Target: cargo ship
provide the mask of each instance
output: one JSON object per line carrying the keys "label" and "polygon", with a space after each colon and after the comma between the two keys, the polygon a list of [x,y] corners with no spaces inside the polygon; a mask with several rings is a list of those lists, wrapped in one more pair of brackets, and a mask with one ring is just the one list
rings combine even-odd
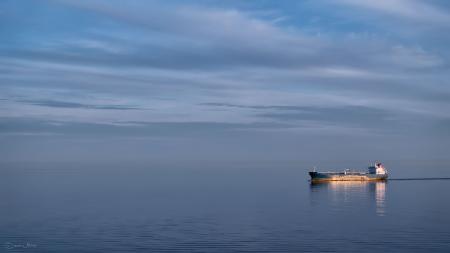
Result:
{"label": "cargo ship", "polygon": [[388,173],[384,166],[378,162],[373,165],[369,166],[367,172],[357,171],[353,171],[346,169],[341,172],[316,172],[315,170],[308,172],[311,177],[311,182],[315,182],[338,181],[369,181],[386,180],[388,177]]}

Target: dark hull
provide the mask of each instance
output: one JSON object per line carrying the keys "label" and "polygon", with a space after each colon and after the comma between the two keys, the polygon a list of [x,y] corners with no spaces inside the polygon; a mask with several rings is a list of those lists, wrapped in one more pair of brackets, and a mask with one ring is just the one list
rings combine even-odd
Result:
{"label": "dark hull", "polygon": [[380,174],[372,174],[360,172],[349,172],[345,173],[345,172],[340,173],[336,172],[324,172],[326,173],[318,172],[308,172],[311,177],[311,181],[314,182],[337,181],[380,181],[388,179],[388,175],[386,174],[378,175]]}

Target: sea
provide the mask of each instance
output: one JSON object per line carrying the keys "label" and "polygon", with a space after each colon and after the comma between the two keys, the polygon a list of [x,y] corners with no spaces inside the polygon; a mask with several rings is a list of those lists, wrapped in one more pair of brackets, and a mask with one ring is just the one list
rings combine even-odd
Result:
{"label": "sea", "polygon": [[1,168],[0,173],[0,252],[242,252],[450,252],[450,175],[431,168],[422,168],[408,174],[406,169],[392,173],[391,180],[384,182],[338,182],[311,184],[308,180],[307,169],[275,167],[269,168],[161,168],[124,166],[112,169],[85,166],[57,167],[24,166],[19,168]]}

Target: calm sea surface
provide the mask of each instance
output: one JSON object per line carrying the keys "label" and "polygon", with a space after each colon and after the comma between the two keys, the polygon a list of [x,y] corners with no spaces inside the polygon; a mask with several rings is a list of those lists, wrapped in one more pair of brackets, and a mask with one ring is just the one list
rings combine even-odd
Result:
{"label": "calm sea surface", "polygon": [[201,169],[171,170],[136,169],[43,169],[4,170],[0,173],[0,252],[318,252],[450,252],[450,180],[389,181],[376,183],[349,182],[310,185],[305,171],[274,169],[211,170]]}

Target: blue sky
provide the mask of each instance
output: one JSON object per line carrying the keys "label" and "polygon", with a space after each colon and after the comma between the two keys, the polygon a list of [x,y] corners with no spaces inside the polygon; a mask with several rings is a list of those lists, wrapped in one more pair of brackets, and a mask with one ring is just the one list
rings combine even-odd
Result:
{"label": "blue sky", "polygon": [[0,141],[0,159],[5,162],[38,161],[116,161],[179,165],[191,162],[207,166],[220,162],[255,165],[285,162],[293,165],[304,161],[345,160],[356,157],[362,161],[377,159],[446,159],[450,142],[450,88],[449,84],[450,4],[446,1],[395,0],[235,1],[7,1],[0,2]]}

